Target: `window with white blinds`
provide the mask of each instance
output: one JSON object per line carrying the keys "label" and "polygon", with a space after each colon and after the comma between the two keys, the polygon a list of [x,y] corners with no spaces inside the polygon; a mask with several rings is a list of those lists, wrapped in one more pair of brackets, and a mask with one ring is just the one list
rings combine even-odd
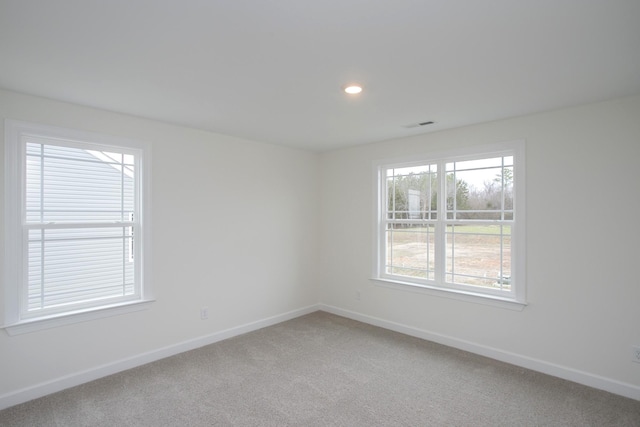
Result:
{"label": "window with white blinds", "polygon": [[13,203],[20,203],[12,218],[19,220],[20,234],[15,244],[20,268],[16,270],[18,309],[8,310],[15,313],[14,322],[113,306],[141,300],[144,294],[142,285],[143,271],[143,194],[144,187],[142,169],[145,152],[142,147],[125,145],[119,139],[116,144],[107,137],[82,134],[73,131],[53,130],[35,125],[8,124],[12,128],[9,154],[18,160],[12,181],[19,187]]}

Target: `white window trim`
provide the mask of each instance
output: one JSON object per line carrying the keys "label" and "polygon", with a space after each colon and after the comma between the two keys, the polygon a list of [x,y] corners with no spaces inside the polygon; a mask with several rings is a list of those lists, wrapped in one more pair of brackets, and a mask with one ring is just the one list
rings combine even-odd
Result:
{"label": "white window trim", "polygon": [[[89,132],[5,119],[5,251],[4,296],[5,306],[3,327],[9,335],[14,335],[79,322],[136,311],[147,308],[154,299],[152,294],[151,259],[151,144]],[[136,236],[139,243],[136,255],[141,254],[140,275],[141,284],[140,297],[136,300],[55,314],[21,319],[20,314],[21,281],[23,277],[22,218],[22,175],[20,144],[22,135],[40,136],[78,142],[89,141],[94,144],[140,150],[140,173],[143,183],[140,189],[140,204],[139,211],[141,230],[140,236]]]}
{"label": "white window trim", "polygon": [[[438,152],[422,154],[399,158],[377,160],[373,162],[374,202],[373,215],[373,268],[371,280],[376,284],[388,288],[414,292],[514,310],[522,310],[526,305],[526,255],[525,232],[526,223],[525,147],[525,140],[518,140],[489,145],[475,146]],[[468,160],[474,158],[489,157],[493,155],[500,156],[511,152],[514,157],[514,177],[515,189],[514,210],[517,216],[512,230],[512,250],[515,255],[512,260],[512,275],[516,284],[514,291],[509,296],[497,295],[435,284],[414,282],[387,274],[384,270],[384,250],[381,235],[381,226],[385,208],[383,204],[385,188],[382,184],[381,176],[383,169],[393,166],[397,167],[417,165],[442,161]]]}

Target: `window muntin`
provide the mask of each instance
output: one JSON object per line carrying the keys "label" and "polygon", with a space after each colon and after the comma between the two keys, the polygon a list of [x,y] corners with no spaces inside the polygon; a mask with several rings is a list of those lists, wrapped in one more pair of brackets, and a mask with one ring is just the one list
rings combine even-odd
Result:
{"label": "window muntin", "polygon": [[143,165],[146,159],[144,145],[97,135],[18,122],[7,121],[7,158],[16,164],[16,168],[7,168],[7,179],[16,187],[8,195],[8,217],[19,230],[7,239],[17,255],[7,288],[7,326],[22,322],[110,307],[133,302],[141,302],[150,295],[142,288],[143,268],[143,217]]}
{"label": "window muntin", "polygon": [[524,301],[523,283],[514,260],[516,256],[515,233],[518,229],[522,240],[522,232],[516,225],[515,191],[517,184],[523,184],[523,144],[501,145],[500,151],[492,147],[465,154],[443,155],[418,161],[379,165],[380,181],[380,212],[378,216],[378,231],[377,278],[439,289],[465,292],[517,301]]}
{"label": "window muntin", "polygon": [[391,219],[435,219],[437,215],[436,209],[437,181],[437,165],[430,164],[411,167],[391,168],[387,169],[387,217]]}
{"label": "window muntin", "polygon": [[513,219],[513,156],[503,156],[499,157],[491,157],[469,161],[446,162],[447,219],[463,219],[500,220]]}

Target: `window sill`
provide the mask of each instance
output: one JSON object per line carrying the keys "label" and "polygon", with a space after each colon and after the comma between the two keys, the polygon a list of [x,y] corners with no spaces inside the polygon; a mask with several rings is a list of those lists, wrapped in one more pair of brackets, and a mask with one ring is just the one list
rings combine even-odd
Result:
{"label": "window sill", "polygon": [[407,291],[447,298],[473,303],[491,306],[516,311],[522,311],[527,304],[511,299],[503,298],[491,295],[481,294],[463,291],[455,289],[446,289],[412,283],[380,278],[370,278],[376,285],[398,290]]}
{"label": "window sill", "polygon": [[53,315],[49,316],[23,320],[3,326],[8,335],[12,336],[24,334],[46,329],[108,317],[144,310],[148,309],[151,304],[155,300],[144,300],[142,301],[130,302],[121,304],[97,308],[82,310],[75,312]]}

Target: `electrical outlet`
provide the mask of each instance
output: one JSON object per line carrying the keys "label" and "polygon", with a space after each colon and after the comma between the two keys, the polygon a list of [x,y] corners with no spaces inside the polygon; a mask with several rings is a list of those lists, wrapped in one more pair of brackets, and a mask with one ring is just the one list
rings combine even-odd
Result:
{"label": "electrical outlet", "polygon": [[632,361],[639,363],[640,363],[640,346],[632,346]]}
{"label": "electrical outlet", "polygon": [[205,320],[209,318],[209,311],[208,307],[202,307],[200,311],[200,316],[201,320]]}
{"label": "electrical outlet", "polygon": [[359,301],[361,298],[361,294],[359,290],[357,291],[355,291],[355,299]]}

